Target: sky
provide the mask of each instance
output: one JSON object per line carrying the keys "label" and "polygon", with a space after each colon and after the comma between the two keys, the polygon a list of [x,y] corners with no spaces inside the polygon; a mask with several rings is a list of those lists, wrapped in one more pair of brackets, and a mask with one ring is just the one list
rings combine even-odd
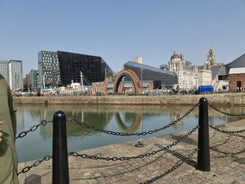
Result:
{"label": "sky", "polygon": [[168,63],[174,51],[183,54],[186,60],[195,65],[202,65],[206,60],[209,49],[213,48],[217,62],[226,64],[231,62],[240,56],[245,53],[245,0],[128,0],[42,0],[38,1],[32,0],[0,0],[0,60],[22,60],[23,64],[23,75],[27,74],[32,69],[38,69],[38,52],[42,50],[51,51],[64,51],[89,55],[101,56],[112,69],[114,71],[119,71],[123,69],[123,65],[134,57],[141,56],[144,64],[159,68],[160,65]]}

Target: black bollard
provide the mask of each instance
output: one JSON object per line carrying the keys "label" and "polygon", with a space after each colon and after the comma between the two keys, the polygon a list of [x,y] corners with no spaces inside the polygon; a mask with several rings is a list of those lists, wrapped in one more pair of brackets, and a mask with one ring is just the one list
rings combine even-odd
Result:
{"label": "black bollard", "polygon": [[198,152],[197,165],[197,169],[203,171],[210,171],[210,156],[209,137],[209,133],[208,114],[208,102],[206,98],[202,97],[199,101],[200,104],[199,109],[199,123],[198,142],[198,148],[199,148]]}
{"label": "black bollard", "polygon": [[66,117],[63,111],[57,111],[53,116],[53,158],[52,169],[53,174],[52,183],[55,184],[69,184],[69,173],[68,162],[67,147],[67,143],[66,124]]}

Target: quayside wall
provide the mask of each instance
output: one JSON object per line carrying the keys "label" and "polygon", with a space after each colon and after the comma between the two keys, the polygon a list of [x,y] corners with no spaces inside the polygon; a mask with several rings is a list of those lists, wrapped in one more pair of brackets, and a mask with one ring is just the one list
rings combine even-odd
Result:
{"label": "quayside wall", "polygon": [[76,104],[96,104],[111,105],[109,104],[118,105],[167,105],[171,104],[182,105],[192,105],[199,102],[199,98],[203,97],[207,98],[209,103],[216,105],[227,106],[245,106],[245,92],[241,93],[226,93],[216,94],[194,95],[174,95],[152,96],[134,96],[120,95],[98,96],[44,96],[36,97],[38,96],[24,97],[14,97],[14,103],[19,104]]}

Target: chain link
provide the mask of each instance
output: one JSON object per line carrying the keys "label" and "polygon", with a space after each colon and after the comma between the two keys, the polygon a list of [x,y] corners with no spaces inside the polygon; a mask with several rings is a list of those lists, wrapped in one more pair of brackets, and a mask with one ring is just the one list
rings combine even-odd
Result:
{"label": "chain link", "polygon": [[40,165],[43,161],[47,161],[51,159],[53,157],[51,156],[47,155],[42,159],[38,160],[33,163],[32,165],[24,167],[21,171],[16,174],[18,175],[23,174],[29,171],[34,167],[36,167]]}
{"label": "chain link", "polygon": [[225,112],[224,112],[220,110],[216,107],[209,103],[207,104],[214,110],[228,116],[235,116],[240,117],[245,116],[245,114],[233,114]]}
{"label": "chain link", "polygon": [[117,132],[105,130],[99,129],[93,126],[81,121],[77,120],[73,118],[69,118],[69,122],[70,121],[77,123],[79,125],[83,126],[83,127],[91,130],[105,133],[109,135],[120,136],[147,136],[145,135],[156,133],[160,131],[168,128],[174,125],[183,119],[193,111],[198,105],[199,107],[199,103],[198,103],[193,106],[181,117],[172,122],[167,125],[166,125],[161,128],[156,129],[142,132],[133,133],[129,133]]}
{"label": "chain link", "polygon": [[225,133],[228,134],[236,134],[241,133],[245,131],[245,129],[240,130],[236,131],[228,131],[220,129],[211,125],[209,125],[209,127],[219,132]]}
{"label": "chain link", "polygon": [[40,123],[40,124],[35,125],[30,128],[28,129],[30,130],[20,132],[16,137],[16,139],[25,137],[28,133],[36,131],[39,127],[40,125],[44,126],[48,124],[48,123],[52,123],[54,121],[50,121],[42,120]]}
{"label": "chain link", "polygon": [[185,159],[181,161],[177,161],[174,166],[165,172],[155,177],[154,177],[151,179],[144,182],[139,183],[141,184],[148,184],[152,183],[161,178],[167,175],[168,174],[169,174],[180,167],[182,164],[190,160],[191,160],[191,159],[193,156],[198,150],[199,149],[194,149],[191,153],[186,156],[188,157],[185,157]]}
{"label": "chain link", "polygon": [[136,156],[126,157],[104,157],[92,155],[84,154],[80,154],[76,152],[71,152],[68,154],[76,157],[80,157],[86,159],[98,160],[115,161],[122,161],[134,159],[143,158],[151,156],[157,154],[159,152],[163,151],[167,149],[169,149],[176,145],[185,138],[192,134],[194,132],[200,127],[198,125],[191,130],[185,135],[180,138],[176,141],[169,145],[158,150],[147,153],[141,154]]}

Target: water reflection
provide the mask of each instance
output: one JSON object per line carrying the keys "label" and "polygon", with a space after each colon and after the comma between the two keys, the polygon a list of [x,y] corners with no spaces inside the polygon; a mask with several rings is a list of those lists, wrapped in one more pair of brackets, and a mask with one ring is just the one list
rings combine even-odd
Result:
{"label": "water reflection", "polygon": [[[118,126],[121,131],[125,133],[135,133],[143,123],[142,118],[143,114],[141,113],[133,114],[135,113],[124,113],[123,115],[120,115],[120,113],[115,113],[115,119]],[[121,116],[122,116],[124,117],[122,118]]]}
{"label": "water reflection", "polygon": [[[132,133],[153,130],[164,126],[183,116],[191,107],[187,106],[106,106],[63,105],[62,105],[17,105],[17,133],[27,130],[34,125],[38,124],[43,120],[52,121],[53,115],[56,111],[61,110],[65,112],[67,118],[73,118],[87,123],[99,129],[117,131],[127,133]],[[69,151],[76,151],[111,144],[142,138],[135,136],[127,137],[113,136],[87,129],[75,123],[68,122],[67,125],[68,147]],[[20,162],[41,158],[46,155],[52,155],[52,123],[48,123],[46,126],[42,126],[34,132],[30,133],[22,139],[18,139],[16,143],[17,150]],[[157,134],[147,135],[143,137],[155,136],[189,130],[197,124],[198,120],[198,107],[192,113],[173,126],[162,132],[158,132]],[[237,117],[229,117],[211,109],[209,111],[209,122],[215,125],[237,120]],[[236,107],[232,108],[220,107],[220,110],[233,114],[245,114],[245,107]]]}

